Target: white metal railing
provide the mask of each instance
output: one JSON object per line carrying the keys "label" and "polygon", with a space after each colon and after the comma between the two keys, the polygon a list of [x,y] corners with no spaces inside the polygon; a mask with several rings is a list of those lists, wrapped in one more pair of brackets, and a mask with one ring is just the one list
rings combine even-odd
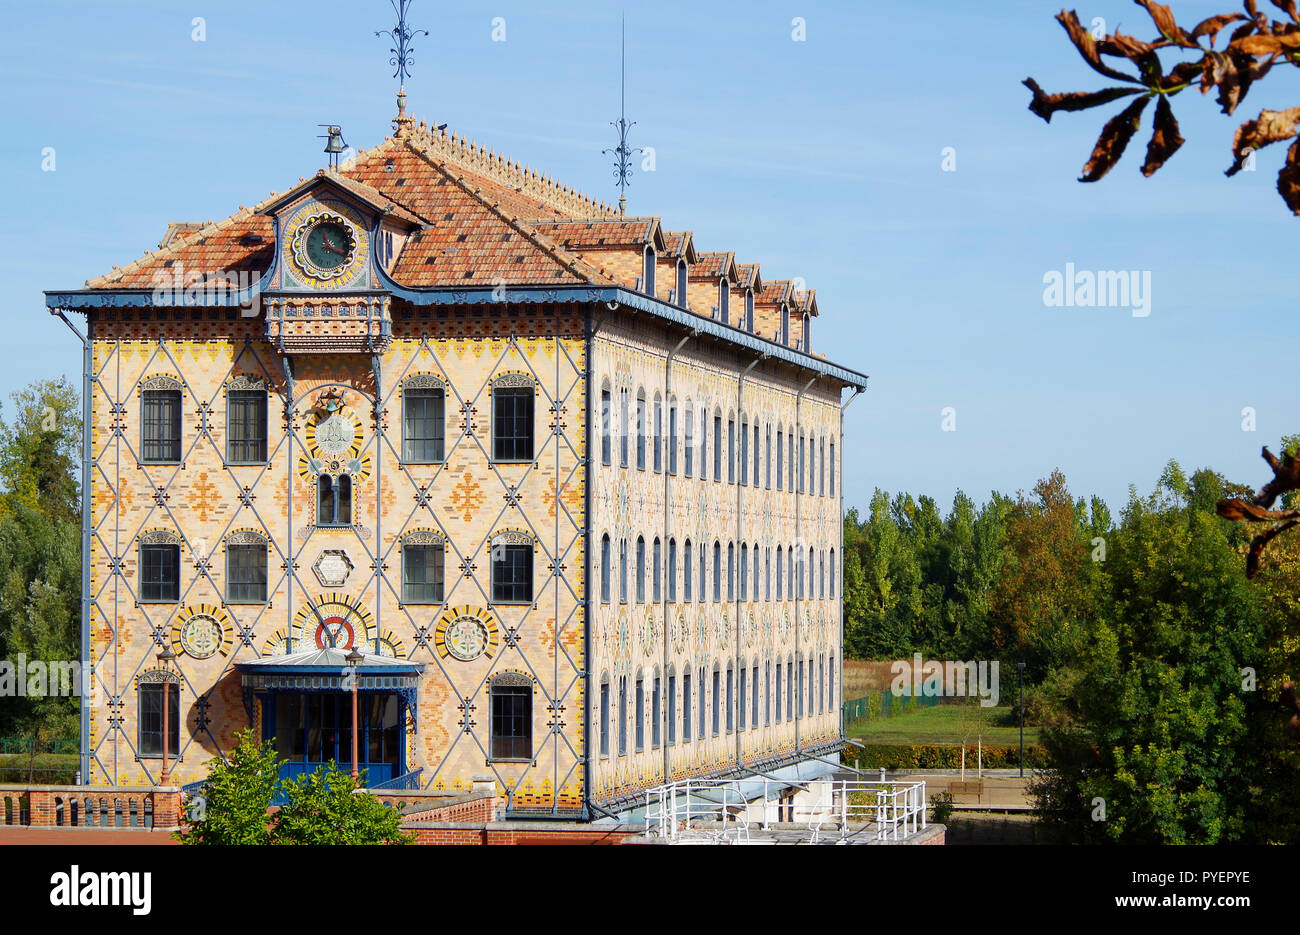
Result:
{"label": "white metal railing", "polygon": [[925,781],[841,780],[782,781],[756,776],[751,778],[707,779],[686,779],[645,790],[645,836],[677,843],[751,843],[753,827],[766,831],[796,825],[807,830],[810,843],[817,843],[828,833],[840,840],[865,832],[880,840],[900,841],[927,828]]}

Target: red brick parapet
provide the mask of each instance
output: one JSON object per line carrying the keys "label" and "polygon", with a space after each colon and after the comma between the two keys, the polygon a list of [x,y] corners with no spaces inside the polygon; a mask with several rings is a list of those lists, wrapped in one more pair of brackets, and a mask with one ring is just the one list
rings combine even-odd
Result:
{"label": "red brick parapet", "polygon": [[181,810],[181,790],[177,787],[138,786],[130,787],[39,785],[0,785],[0,826],[43,828],[61,827],[94,829],[105,828],[168,832],[178,829]]}

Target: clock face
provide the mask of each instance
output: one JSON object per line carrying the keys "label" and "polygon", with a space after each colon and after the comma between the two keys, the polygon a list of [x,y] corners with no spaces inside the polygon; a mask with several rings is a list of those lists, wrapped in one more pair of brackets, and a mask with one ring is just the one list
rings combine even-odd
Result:
{"label": "clock face", "polygon": [[307,259],[320,270],[328,272],[335,270],[350,262],[354,254],[356,242],[349,228],[339,221],[327,220],[316,224],[308,233],[305,244]]}
{"label": "clock face", "polygon": [[483,653],[488,644],[488,634],[486,628],[480,620],[471,616],[463,616],[448,624],[444,638],[444,643],[448,651],[456,658],[462,661],[471,661]]}
{"label": "clock face", "polygon": [[204,614],[196,614],[188,619],[180,628],[180,646],[187,654],[196,659],[206,659],[214,655],[220,647],[223,634],[219,623],[211,616]]}

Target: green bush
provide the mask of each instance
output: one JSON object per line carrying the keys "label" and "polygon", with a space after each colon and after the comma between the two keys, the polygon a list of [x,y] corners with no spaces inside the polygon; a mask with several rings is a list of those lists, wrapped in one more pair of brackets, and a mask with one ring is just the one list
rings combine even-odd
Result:
{"label": "green bush", "polygon": [[949,824],[953,811],[953,795],[947,791],[936,793],[930,797],[931,809],[929,821],[939,824]]}
{"label": "green bush", "polygon": [[[862,748],[850,747],[850,762],[860,761],[863,769],[877,769],[883,767],[890,770],[923,769],[953,769],[961,767],[961,746],[945,744],[909,744],[865,743]],[[1019,764],[1019,745],[985,745],[982,750],[982,764],[984,769],[999,769],[1016,768]],[[1044,749],[1036,744],[1026,744],[1024,748],[1024,764],[1026,768],[1042,768],[1049,766]],[[976,745],[967,745],[965,763],[967,769],[974,770],[979,762],[979,752]]]}

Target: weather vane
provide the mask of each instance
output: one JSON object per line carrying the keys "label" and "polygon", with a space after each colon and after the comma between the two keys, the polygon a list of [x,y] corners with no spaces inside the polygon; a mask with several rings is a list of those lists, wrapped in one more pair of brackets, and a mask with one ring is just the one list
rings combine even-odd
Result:
{"label": "weather vane", "polygon": [[614,177],[620,190],[619,207],[620,215],[626,215],[626,188],[632,175],[631,154],[644,152],[641,148],[629,148],[627,140],[628,132],[635,123],[626,121],[625,111],[626,63],[625,22],[624,18],[622,30],[621,65],[620,116],[619,121],[610,123],[619,131],[619,143],[618,148],[602,150],[603,154],[615,154]]}
{"label": "weather vane", "polygon": [[406,14],[411,0],[389,0],[398,16],[398,21],[393,29],[376,31],[376,37],[387,35],[396,46],[390,50],[393,56],[388,64],[395,66],[394,77],[399,78],[399,88],[404,87],[404,82],[409,75],[409,69],[413,64],[411,40],[418,35],[428,36],[428,30],[411,30],[406,23]]}

